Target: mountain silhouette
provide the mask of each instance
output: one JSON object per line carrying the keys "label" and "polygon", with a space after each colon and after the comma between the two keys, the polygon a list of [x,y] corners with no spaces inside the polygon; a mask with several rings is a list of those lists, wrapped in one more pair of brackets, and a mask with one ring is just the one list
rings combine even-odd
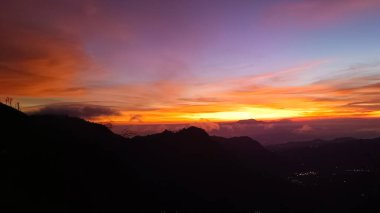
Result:
{"label": "mountain silhouette", "polygon": [[294,142],[271,146],[267,148],[293,161],[293,165],[299,167],[302,163],[302,167],[312,169],[335,170],[338,166],[341,170],[346,169],[359,168],[376,170],[380,169],[380,138],[366,139],[344,138],[339,138],[332,140],[316,140],[300,142]]}
{"label": "mountain silhouette", "polygon": [[380,200],[380,159],[380,138],[366,139],[344,138],[339,138],[332,140],[316,140],[290,143],[270,146],[268,148],[288,162],[288,171],[292,171],[293,175],[290,175],[290,179],[298,184],[301,184],[309,190],[308,195],[311,195],[310,199],[319,199],[320,203],[319,212],[378,212],[380,208],[378,204]]}
{"label": "mountain silhouette", "polygon": [[4,212],[24,212],[34,210],[41,212],[231,212],[345,212],[353,211],[378,212],[379,184],[379,139],[366,140],[354,139],[339,139],[334,141],[310,142],[309,146],[298,146],[293,143],[290,147],[264,147],[258,142],[248,137],[224,138],[210,135],[202,129],[195,127],[186,128],[175,132],[167,131],[157,134],[136,137],[128,139],[115,134],[103,125],[68,116],[38,115],[27,115],[8,106],[0,104],[0,112],[2,135],[0,155],[0,165],[3,171],[0,177],[0,209]]}

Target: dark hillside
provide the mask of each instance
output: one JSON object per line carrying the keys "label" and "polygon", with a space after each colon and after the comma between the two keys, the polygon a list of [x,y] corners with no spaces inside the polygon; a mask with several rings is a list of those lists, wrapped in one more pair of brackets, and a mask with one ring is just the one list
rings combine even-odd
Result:
{"label": "dark hillside", "polygon": [[329,142],[313,141],[307,145],[294,143],[277,147],[270,147],[270,152],[258,142],[248,137],[222,138],[208,135],[203,129],[192,127],[175,132],[166,131],[152,135],[127,139],[113,133],[104,126],[68,116],[39,115],[28,116],[8,106],[0,105],[0,111],[2,135],[0,156],[2,172],[0,179],[0,207],[3,212],[28,212],[34,210],[41,212],[225,212],[355,212],[377,212],[379,194],[379,139],[368,140],[348,139],[341,139]]}

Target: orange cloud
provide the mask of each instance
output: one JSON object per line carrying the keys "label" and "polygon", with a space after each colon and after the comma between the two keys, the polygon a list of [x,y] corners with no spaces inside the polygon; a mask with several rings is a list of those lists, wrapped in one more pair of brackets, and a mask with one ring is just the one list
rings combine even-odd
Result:
{"label": "orange cloud", "polygon": [[[48,94],[57,96],[66,95],[75,96],[83,93],[86,90],[80,86],[73,83],[79,72],[86,68],[88,62],[80,40],[72,35],[64,32],[56,22],[57,16],[42,16],[50,14],[39,14],[40,10],[37,3],[14,1],[7,1],[1,6],[0,29],[0,90],[2,94],[21,96],[44,96]],[[42,22],[38,20],[44,18],[50,20]]]}
{"label": "orange cloud", "polygon": [[45,0],[33,1],[7,0],[2,2],[0,12],[0,95],[5,95],[27,97],[75,97],[82,96],[88,92],[87,82],[104,78],[104,73],[100,72],[100,68],[96,66],[85,49],[84,37],[89,38],[96,32],[97,38],[102,39],[114,39],[118,41],[128,36],[125,26],[121,26],[109,18],[98,9],[94,0],[83,0],[53,1]]}
{"label": "orange cloud", "polygon": [[[316,60],[275,71],[269,71],[258,74],[218,79],[203,79],[195,74],[202,72],[197,56],[205,43],[201,34],[206,33],[196,27],[184,26],[181,21],[170,24],[165,18],[178,17],[169,15],[163,19],[161,12],[155,13],[138,2],[130,4],[127,15],[120,15],[126,11],[114,9],[120,4],[110,4],[92,0],[69,0],[65,1],[41,0],[4,0],[0,9],[0,96],[14,96],[38,99],[55,99],[51,103],[69,104],[70,112],[79,109],[76,104],[87,104],[110,108],[121,113],[102,113],[89,117],[96,121],[108,121],[136,123],[197,123],[207,120],[208,128],[217,128],[214,121],[226,121],[251,118],[272,119],[295,117],[341,116],[379,116],[379,95],[380,87],[379,64],[360,65],[339,71],[340,75],[332,69],[334,76],[329,79],[316,79],[312,84],[310,79],[330,60]],[[379,0],[341,0],[325,1],[316,1],[295,1],[275,5],[268,13],[268,21],[283,23],[287,21],[312,25],[338,21],[357,13],[380,7]],[[117,60],[120,66],[101,67],[101,60]],[[148,36],[157,38],[141,39],[135,42],[134,38],[144,35],[151,30],[158,32]],[[41,108],[42,100],[26,110],[33,110]],[[115,46],[119,48],[132,47],[127,51],[110,51]],[[153,47],[162,41],[165,48]],[[91,52],[91,44],[98,51]]]}
{"label": "orange cloud", "polygon": [[[197,122],[204,119],[214,122],[239,120],[251,118],[262,119],[297,118],[308,117],[371,117],[378,116],[379,105],[379,75],[373,72],[366,72],[377,68],[378,64],[363,66],[352,71],[345,71],[343,75],[336,78],[320,80],[304,85],[292,85],[292,77],[288,80],[281,79],[281,84],[273,84],[272,79],[284,74],[291,75],[287,70],[296,70],[296,75],[306,75],[312,71],[309,66],[299,66],[300,68],[281,70],[276,73],[264,74],[260,76],[235,78],[207,84],[203,83],[162,81],[158,82],[114,88],[109,88],[104,91],[104,96],[116,97],[112,94],[119,94],[123,91],[124,96],[117,96],[126,102],[117,105],[123,110],[122,116],[113,116],[112,120],[123,123],[127,123],[133,115],[139,115],[145,123],[180,123]],[[362,76],[351,75],[360,68]],[[110,118],[100,118],[101,122]],[[319,63],[315,63],[317,67]]]}
{"label": "orange cloud", "polygon": [[2,33],[0,36],[0,47],[2,54],[0,54],[0,85],[2,94],[17,95],[29,95],[31,94],[39,96],[43,95],[47,93],[59,95],[60,93],[64,93],[72,95],[80,93],[84,90],[76,85],[71,83],[81,69],[82,70],[86,65],[86,58],[79,43],[68,39],[61,35],[41,33],[34,29],[29,30],[21,29],[14,29],[8,30],[4,29],[0,29]]}

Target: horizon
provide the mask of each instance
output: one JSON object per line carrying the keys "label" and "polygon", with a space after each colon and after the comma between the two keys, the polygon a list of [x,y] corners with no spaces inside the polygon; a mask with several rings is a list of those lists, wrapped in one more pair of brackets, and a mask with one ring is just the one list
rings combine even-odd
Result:
{"label": "horizon", "polygon": [[[345,118],[337,119],[335,118],[295,120],[286,119],[276,120],[257,120],[253,119],[241,120],[234,122],[211,122],[179,123],[157,124],[142,124],[138,125],[124,124],[115,125],[111,123],[97,123],[75,116],[66,114],[24,113],[19,109],[19,104],[12,105],[13,100],[3,103],[0,100],[0,106],[6,106],[1,109],[1,113],[9,114],[9,109],[20,112],[24,115],[42,119],[59,118],[73,119],[102,125],[114,133],[127,139],[135,140],[135,136],[141,136],[140,138],[163,134],[167,131],[174,133],[179,133],[186,129],[197,128],[204,130],[211,137],[220,137],[226,139],[231,139],[243,137],[248,137],[265,147],[279,147],[276,145],[287,145],[293,143],[303,143],[307,144],[316,141],[323,141],[328,142],[343,139],[350,139],[354,140],[359,139],[380,139],[380,133],[376,130],[380,129],[380,119],[376,118]],[[11,117],[17,118],[15,113]],[[12,99],[7,96],[7,100]],[[356,123],[356,125],[351,124]]]}

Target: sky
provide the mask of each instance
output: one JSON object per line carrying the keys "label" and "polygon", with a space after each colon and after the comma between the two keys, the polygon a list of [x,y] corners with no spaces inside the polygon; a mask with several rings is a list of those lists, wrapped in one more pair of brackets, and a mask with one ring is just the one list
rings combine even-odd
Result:
{"label": "sky", "polygon": [[2,101],[8,96],[21,103],[22,111],[36,113],[62,113],[80,117],[97,122],[105,122],[122,125],[204,123],[234,122],[251,119],[267,121],[290,119],[296,120],[345,119],[350,123],[358,122],[350,118],[375,119],[380,118],[380,0],[269,0],[265,1],[245,0],[160,0],[131,0],[127,1],[115,0],[2,0],[0,8],[0,96]]}

